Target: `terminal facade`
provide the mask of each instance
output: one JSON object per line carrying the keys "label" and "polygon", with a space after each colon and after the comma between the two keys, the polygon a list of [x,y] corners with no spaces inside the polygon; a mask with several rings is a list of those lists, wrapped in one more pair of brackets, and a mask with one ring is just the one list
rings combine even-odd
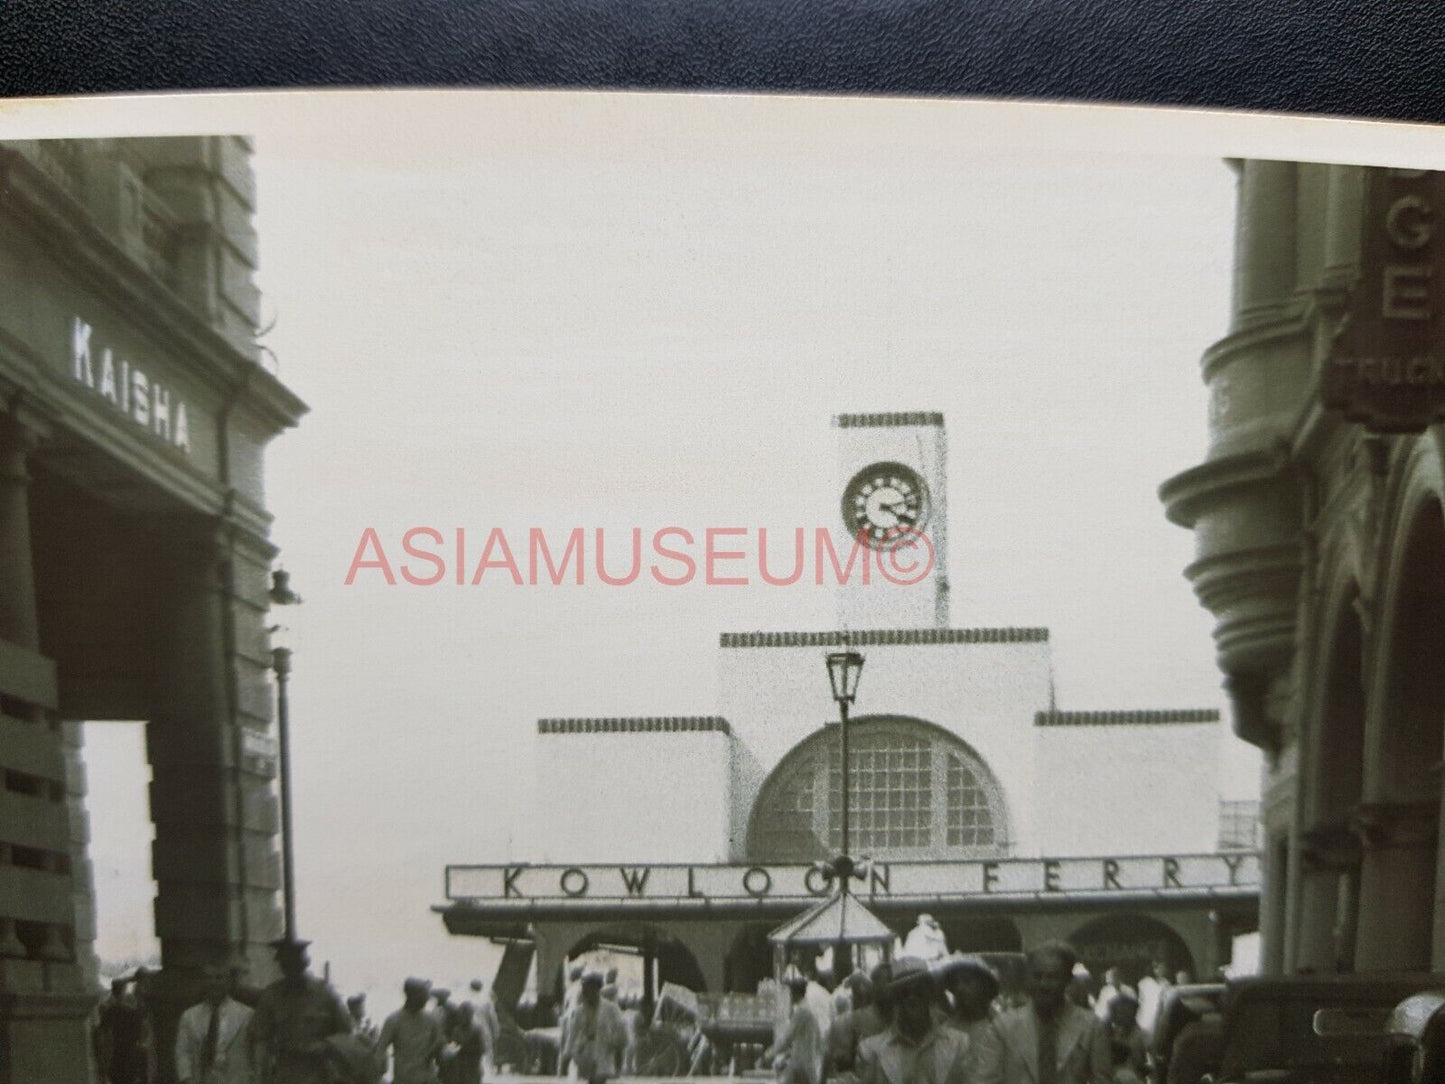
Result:
{"label": "terminal facade", "polygon": [[[1095,969],[1118,965],[1137,977],[1156,959],[1202,976],[1227,963],[1233,937],[1256,928],[1259,882],[1255,804],[1220,802],[1219,766],[1223,731],[1216,708],[1070,712],[1055,704],[1048,629],[1031,627],[955,628],[948,623],[946,427],[939,413],[905,412],[837,416],[837,478],[819,480],[839,494],[836,551],[846,555],[857,530],[895,527],[898,514],[926,535],[934,560],[911,584],[857,582],[840,589],[835,630],[721,633],[718,644],[719,702],[715,716],[541,718],[537,722],[537,853],[529,863],[448,867],[443,919],[452,933],[494,937],[511,945],[503,970],[516,993],[523,962],[535,954],[539,995],[555,995],[563,962],[595,944],[631,945],[658,962],[661,975],[699,990],[751,992],[773,969],[766,934],[829,891],[814,866],[841,846],[841,779],[837,708],[831,697],[823,659],[846,643],[866,660],[850,725],[850,852],[870,865],[856,892],[902,937],[923,911],[937,918],[953,949],[1009,952],[1044,938],[1070,937]],[[646,780],[646,801],[639,800],[628,780]]]}
{"label": "terminal facade", "polygon": [[1445,721],[1445,452],[1439,420],[1445,416],[1445,272],[1440,257],[1441,174],[1423,171],[1252,160],[1238,163],[1238,212],[1232,324],[1203,357],[1211,440],[1205,462],[1168,481],[1161,491],[1170,519],[1195,531],[1199,558],[1186,570],[1203,604],[1217,616],[1218,661],[1231,691],[1239,733],[1266,751],[1264,964],[1275,973],[1445,970],[1445,879],[1440,876],[1441,770]]}
{"label": "terminal facade", "polygon": [[[0,1082],[92,1081],[89,1018],[99,996],[80,723],[89,720],[144,720],[154,823],[155,931],[161,941],[163,969],[149,993],[157,1007],[158,1049],[169,1051],[176,1015],[196,998],[201,967],[209,963],[246,964],[251,982],[265,981],[273,966],[265,943],[280,935],[278,824],[266,612],[273,557],[262,485],[264,447],[305,411],[260,360],[251,144],[239,137],[17,142],[0,144],[0,551],[0,780]],[[159,1059],[163,1080],[171,1077],[170,1058]]]}

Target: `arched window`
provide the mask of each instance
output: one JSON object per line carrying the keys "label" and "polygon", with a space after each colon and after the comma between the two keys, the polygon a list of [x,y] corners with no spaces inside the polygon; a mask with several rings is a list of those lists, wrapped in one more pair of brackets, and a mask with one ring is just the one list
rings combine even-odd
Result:
{"label": "arched window", "polygon": [[[1009,845],[1007,818],[1002,792],[988,767],[966,743],[933,724],[904,716],[861,717],[849,723],[850,763],[850,850],[855,856],[892,859],[991,856],[1006,853]],[[766,780],[753,809],[748,836],[748,855],[753,861],[800,862],[821,859],[841,849],[841,758],[836,726],[812,734],[790,752]]]}

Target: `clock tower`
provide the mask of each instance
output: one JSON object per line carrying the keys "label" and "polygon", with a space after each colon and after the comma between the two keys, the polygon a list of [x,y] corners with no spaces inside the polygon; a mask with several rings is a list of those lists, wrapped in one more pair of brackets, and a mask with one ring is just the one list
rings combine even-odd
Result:
{"label": "clock tower", "polygon": [[[847,629],[948,628],[948,606],[946,506],[946,446],[943,416],[936,411],[839,414],[832,421],[838,435],[838,513],[834,523],[835,549],[842,564],[857,546],[853,569],[839,591],[838,620]],[[866,583],[858,566],[865,556],[870,564]]]}

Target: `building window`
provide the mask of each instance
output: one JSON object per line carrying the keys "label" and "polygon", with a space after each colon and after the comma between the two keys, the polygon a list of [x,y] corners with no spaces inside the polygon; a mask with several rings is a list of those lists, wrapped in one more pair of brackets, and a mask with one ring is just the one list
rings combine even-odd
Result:
{"label": "building window", "polygon": [[1219,850],[1259,850],[1261,845],[1262,828],[1260,818],[1260,802],[1251,800],[1239,801],[1221,801],[1219,805]]}
{"label": "building window", "polygon": [[[1007,822],[1002,793],[987,766],[965,743],[933,724],[902,717],[866,717],[850,723],[849,850],[856,856],[891,859],[992,856],[1007,853]],[[829,727],[802,741],[777,767],[765,783],[754,807],[748,842],[748,854],[754,861],[799,862],[821,859],[842,849],[841,755],[837,727]]]}

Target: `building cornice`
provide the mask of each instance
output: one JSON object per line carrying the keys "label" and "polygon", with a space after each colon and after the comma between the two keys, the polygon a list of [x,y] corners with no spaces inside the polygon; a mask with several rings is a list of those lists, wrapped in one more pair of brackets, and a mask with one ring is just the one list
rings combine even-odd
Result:
{"label": "building cornice", "polygon": [[128,257],[92,220],[85,208],[62,190],[18,151],[0,146],[0,211],[8,211],[68,257],[67,270],[97,289],[114,295],[121,308],[163,340],[177,344],[175,361],[200,380],[223,390],[240,384],[245,390],[244,405],[277,431],[295,426],[308,409],[305,403],[253,359],[248,358],[181,299]]}
{"label": "building cornice", "polygon": [[852,647],[1043,643],[1049,641],[1049,630],[1044,627],[998,627],[959,629],[939,628],[836,631],[734,632],[720,634],[720,648],[734,648]]}
{"label": "building cornice", "polygon": [[1034,725],[1041,727],[1064,726],[1165,725],[1208,724],[1219,722],[1220,716],[1218,709],[1143,709],[1137,710],[1069,711],[1040,711],[1035,714]]}
{"label": "building cornice", "polygon": [[835,415],[833,419],[833,426],[840,428],[875,428],[927,426],[941,427],[945,424],[942,412],[926,411],[905,412],[855,413],[846,413]]}
{"label": "building cornice", "polygon": [[726,735],[732,732],[725,718],[717,716],[644,716],[640,717],[598,717],[544,718],[537,720],[537,733],[546,735],[575,734],[634,733],[691,733],[714,732]]}

